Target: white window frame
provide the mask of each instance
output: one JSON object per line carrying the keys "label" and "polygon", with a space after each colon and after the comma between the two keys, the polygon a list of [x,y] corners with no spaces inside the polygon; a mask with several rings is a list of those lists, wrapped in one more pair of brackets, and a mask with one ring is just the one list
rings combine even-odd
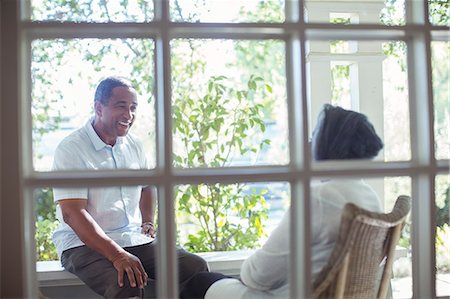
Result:
{"label": "white window frame", "polygon": [[[173,187],[178,184],[190,184],[214,182],[229,183],[233,182],[286,181],[291,184],[291,232],[292,268],[290,272],[291,290],[291,298],[309,298],[311,293],[309,245],[310,236],[305,227],[309,227],[309,183],[314,176],[365,176],[369,177],[408,176],[412,178],[412,230],[413,298],[436,298],[435,289],[435,176],[449,173],[449,160],[435,160],[433,121],[433,93],[431,81],[431,40],[449,41],[448,27],[429,25],[427,1],[417,0],[407,1],[407,26],[386,26],[374,24],[333,25],[304,22],[303,1],[286,1],[286,22],[281,24],[257,23],[246,24],[174,23],[169,22],[168,1],[160,0],[155,1],[155,21],[147,24],[43,23],[29,22],[29,1],[5,1],[1,4],[1,97],[1,161],[1,260],[0,297],[37,297],[37,286],[35,269],[34,212],[33,189],[48,186],[90,186],[128,184],[153,184],[158,187],[160,232],[159,252],[163,253],[158,260],[159,273],[158,288],[160,298],[173,298],[177,296],[175,252],[175,237]],[[151,38],[155,40],[156,116],[157,166],[155,170],[101,172],[41,173],[33,171],[31,139],[31,40],[38,38],[120,38]],[[166,116],[171,115],[171,101],[169,40],[184,37],[205,38],[259,39],[275,38],[286,41],[286,63],[290,164],[285,166],[177,170],[172,167],[172,146],[171,118]],[[407,44],[411,143],[412,161],[386,163],[374,162],[369,164],[351,163],[347,164],[329,163],[313,164],[309,159],[308,130],[308,103],[306,91],[305,40],[404,40]]]}

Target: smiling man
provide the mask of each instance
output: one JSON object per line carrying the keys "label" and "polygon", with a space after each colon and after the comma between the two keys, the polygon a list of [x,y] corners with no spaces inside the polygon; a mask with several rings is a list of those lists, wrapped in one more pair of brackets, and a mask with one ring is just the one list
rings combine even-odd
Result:
{"label": "smiling man", "polygon": [[[78,276],[86,285],[105,298],[119,298],[142,297],[147,280],[156,278],[156,251],[154,222],[155,200],[154,190],[149,186],[116,186],[118,187],[75,188],[54,188],[54,199],[57,204],[57,216],[61,224],[53,234],[53,239],[64,268]],[[128,80],[117,77],[109,77],[100,82],[95,93],[94,104],[95,116],[82,127],[65,138],[58,146],[55,152],[53,170],[57,170],[145,169],[149,168],[142,143],[128,131],[135,121],[138,103],[135,89],[131,85]],[[178,248],[179,278],[181,293],[184,285],[196,272],[209,270],[204,259]]]}

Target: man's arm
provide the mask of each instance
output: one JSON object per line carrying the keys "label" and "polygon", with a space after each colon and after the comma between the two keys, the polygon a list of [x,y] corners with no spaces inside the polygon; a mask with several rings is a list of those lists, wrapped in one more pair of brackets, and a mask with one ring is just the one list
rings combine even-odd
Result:
{"label": "man's arm", "polygon": [[105,234],[101,228],[88,212],[86,209],[87,199],[65,199],[59,201],[64,221],[71,227],[78,236],[87,246],[101,254],[111,261],[118,272],[118,282],[119,286],[123,287],[123,274],[127,273],[131,286],[142,288],[146,285],[148,277],[139,259],[135,256],[127,252]]}
{"label": "man's arm", "polygon": [[155,236],[154,219],[156,203],[156,196],[154,188],[150,186],[148,186],[142,189],[140,201],[139,205],[141,213],[142,219],[142,232],[147,235],[153,237]]}

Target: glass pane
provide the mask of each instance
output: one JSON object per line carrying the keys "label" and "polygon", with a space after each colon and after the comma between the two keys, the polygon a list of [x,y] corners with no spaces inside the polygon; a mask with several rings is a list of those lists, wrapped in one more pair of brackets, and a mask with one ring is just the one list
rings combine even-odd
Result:
{"label": "glass pane", "polygon": [[[331,150],[335,153],[325,159],[353,159],[374,158],[384,161],[403,161],[411,159],[411,152],[409,126],[409,118],[408,89],[406,69],[406,43],[397,41],[353,41],[309,41],[309,51],[307,55],[307,74],[309,78],[308,92],[310,107],[310,136],[313,136],[313,130],[318,124],[318,118],[325,104],[329,104],[364,114],[369,121],[344,122],[334,121],[342,126],[330,125],[337,142]],[[374,127],[375,132],[384,144],[383,150],[365,154],[354,149],[346,149],[346,153],[340,153],[336,146],[350,146],[350,144],[344,145],[345,138],[350,138],[349,133],[353,130],[356,135],[369,133],[364,126],[370,124]],[[373,143],[362,143],[357,146],[364,146],[364,151],[372,149]],[[364,138],[368,142],[373,139]],[[345,117],[343,112],[339,117]],[[370,136],[375,138],[372,131]]]}
{"label": "glass pane", "polygon": [[237,41],[227,40],[196,40],[176,39],[171,42],[172,50],[173,123],[174,135],[174,162],[176,167],[214,167],[287,164],[289,160],[288,155],[285,62],[284,42],[275,40],[253,41],[241,40]]}
{"label": "glass pane", "polygon": [[[311,246],[313,279],[315,279],[328,261],[338,235],[341,222],[341,217],[345,204],[352,203],[367,210],[380,213],[391,213],[398,195],[411,195],[411,179],[407,177],[379,177],[375,178],[359,177],[327,177],[314,179],[311,188],[311,237],[313,242]],[[410,225],[409,215],[402,230],[400,239],[396,247],[391,279],[391,286],[387,298],[411,298],[412,287]]]}
{"label": "glass pane", "polygon": [[54,200],[53,199],[53,190],[50,188],[44,188],[40,189],[35,189],[34,196],[36,204],[36,261],[53,261],[59,259],[57,253],[56,248],[51,238],[53,232],[57,227],[59,223],[56,217]]}
{"label": "glass pane", "polygon": [[450,26],[450,2],[442,0],[429,0],[428,2],[429,14],[429,19],[431,24],[435,25],[446,26]]}
{"label": "glass pane", "polygon": [[[34,190],[34,199],[36,203],[36,230],[35,234],[36,246],[36,270],[41,292],[50,298],[96,298],[100,296],[88,287],[89,283],[84,283],[74,276],[68,273],[63,267],[60,260],[62,252],[78,247],[84,244],[69,224],[64,222],[61,205],[57,201],[64,199],[66,205],[74,198],[87,198],[87,205],[85,209],[103,232],[118,245],[124,248],[147,244],[155,238],[146,236],[141,226],[144,220],[150,219],[151,212],[147,209],[148,205],[141,205],[142,200],[143,186],[133,186],[81,187],[76,186],[68,188],[39,188]],[[144,266],[149,277],[149,281],[143,292],[147,298],[155,298],[155,281],[156,277],[155,262],[136,250],[132,249],[128,251],[138,257]],[[94,255],[95,265],[99,266],[98,255]],[[156,206],[156,193],[154,189],[150,192],[154,198]],[[110,295],[116,293],[106,293],[104,297],[120,297]],[[90,257],[89,253],[84,252],[83,259]],[[112,273],[115,280],[118,273]],[[155,229],[157,230],[158,224],[155,220]],[[122,293],[121,296],[130,297]],[[157,259],[157,252],[154,257]],[[71,265],[77,268],[76,264]],[[100,265],[100,269],[105,269]]]}
{"label": "glass pane", "polygon": [[[131,84],[136,90],[138,105],[136,122],[132,121],[130,132],[139,138],[143,144],[150,168],[155,166],[155,116],[153,90],[153,54],[154,44],[152,40],[124,39],[75,39],[67,40],[57,39],[55,40],[36,40],[32,42],[32,102],[33,162],[35,171],[50,171],[56,148],[63,138],[78,129],[84,127],[94,115],[94,96],[97,85],[101,79],[111,76],[122,76],[131,80]],[[114,121],[109,128],[117,128],[118,121],[128,120],[128,116],[120,114],[109,120]],[[92,165],[87,169],[96,169],[97,166]]]}
{"label": "glass pane", "polygon": [[450,175],[438,175],[435,180],[436,188],[436,234],[436,241],[435,245],[436,255],[436,295],[440,297],[450,296],[450,288],[448,287],[450,284],[450,211]]}
{"label": "glass pane", "polygon": [[152,20],[154,15],[153,6],[153,0],[135,0],[115,1],[93,0],[80,0],[76,1],[70,0],[62,0],[58,1],[50,0],[31,0],[31,19],[34,21],[57,21],[80,22],[147,22]]}
{"label": "glass pane", "polygon": [[351,24],[382,24],[391,26],[392,25],[404,25],[405,21],[405,0],[385,0],[375,1],[359,0],[339,1],[305,0],[306,14],[306,21],[313,23]]}
{"label": "glass pane", "polygon": [[[412,298],[412,271],[411,238],[411,211],[403,227],[396,249],[391,281],[392,298],[397,299]],[[395,201],[399,195],[406,195],[411,196],[411,177],[384,177],[384,207],[385,213],[390,212],[394,205]]]}
{"label": "glass pane", "polygon": [[170,0],[170,12],[172,21],[179,22],[268,22],[280,23],[285,20],[284,8],[285,4],[285,0],[267,0],[263,1],[257,0],[248,0],[244,1],[236,0]]}
{"label": "glass pane", "polygon": [[437,159],[450,159],[450,88],[449,84],[450,76],[450,43],[433,41],[431,44],[432,56],[432,78],[433,86],[434,108],[435,155]]}
{"label": "glass pane", "polygon": [[[265,242],[272,231],[276,228],[290,204],[290,191],[289,184],[285,182],[262,182],[258,183],[243,183],[227,185],[221,184],[180,185],[175,190],[177,205],[178,244],[192,252],[201,252],[246,251],[260,248]],[[239,274],[239,267],[237,269],[235,274]]]}

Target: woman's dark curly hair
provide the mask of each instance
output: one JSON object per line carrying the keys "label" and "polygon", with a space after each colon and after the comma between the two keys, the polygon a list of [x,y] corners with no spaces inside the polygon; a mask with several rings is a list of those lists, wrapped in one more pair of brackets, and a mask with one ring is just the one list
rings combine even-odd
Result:
{"label": "woman's dark curly hair", "polygon": [[383,147],[383,142],[377,134],[374,128],[365,115],[354,111],[346,110],[340,107],[325,104],[319,116],[317,124],[313,133],[312,144],[312,152],[314,160],[363,159],[370,159],[375,157]]}

